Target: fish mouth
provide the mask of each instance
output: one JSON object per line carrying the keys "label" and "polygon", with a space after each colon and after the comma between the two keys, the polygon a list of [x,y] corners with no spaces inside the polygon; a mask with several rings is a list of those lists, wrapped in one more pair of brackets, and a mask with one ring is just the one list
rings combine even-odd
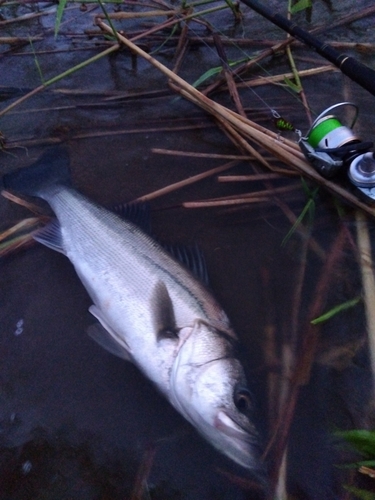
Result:
{"label": "fish mouth", "polygon": [[214,421],[214,426],[219,430],[229,437],[231,437],[249,442],[251,441],[251,435],[248,430],[245,429],[241,426],[231,417],[223,410],[220,410],[217,414]]}
{"label": "fish mouth", "polygon": [[219,410],[214,420],[214,427],[229,439],[226,440],[228,445],[235,449],[231,453],[229,449],[223,450],[225,454],[230,455],[237,462],[247,468],[252,468],[249,462],[253,462],[253,451],[254,439],[250,429],[246,429],[237,422],[224,410]]}

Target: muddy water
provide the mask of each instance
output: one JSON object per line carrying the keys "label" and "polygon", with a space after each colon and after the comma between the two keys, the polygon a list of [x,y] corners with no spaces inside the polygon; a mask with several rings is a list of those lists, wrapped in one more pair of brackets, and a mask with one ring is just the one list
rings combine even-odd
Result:
{"label": "muddy water", "polygon": [[[168,404],[133,366],[112,356],[91,341],[85,332],[93,321],[88,311],[91,302],[66,258],[36,244],[0,261],[0,404],[0,499],[59,498],[64,499],[129,498],[141,463],[153,459],[144,499],[256,499],[258,494],[228,476],[249,477],[241,469],[216,453]],[[105,205],[131,200],[227,161],[152,154],[152,148],[235,155],[236,150],[205,114],[169,91],[164,77],[139,58],[135,67],[126,50],[89,66],[33,97],[1,118],[0,128],[8,142],[10,154],[1,153],[1,172],[31,163],[53,139],[64,142],[70,153],[74,184],[91,198]],[[258,426],[265,443],[269,426],[267,381],[270,372],[264,361],[265,327],[274,325],[280,355],[281,338],[288,338],[293,314],[294,292],[301,268],[302,244],[297,235],[281,246],[291,224],[275,204],[239,208],[182,209],[182,202],[265,189],[262,185],[226,184],[209,179],[152,201],[152,230],[161,240],[183,243],[198,242],[206,257],[211,286],[233,322],[246,350],[247,370],[256,401]],[[359,305],[325,325],[309,385],[303,386],[289,440],[288,489],[298,499],[342,498],[344,473],[334,467],[342,458],[332,439],[332,430],[364,426],[370,387],[363,307]],[[22,24],[1,26],[4,35],[43,35],[43,40],[32,43],[44,81],[97,53],[94,40],[82,35],[84,28],[92,29],[93,14],[74,7],[66,13],[57,40],[53,36],[54,15],[40,17]],[[307,97],[315,114],[343,99],[353,99],[360,107],[359,129],[366,141],[375,137],[373,97],[336,72],[304,80]],[[279,87],[266,86],[240,93],[250,116],[261,118],[266,126],[273,127],[269,108],[276,108],[303,130],[309,127],[299,101]],[[1,86],[15,93],[40,85],[40,77],[29,43],[23,47],[3,48],[0,61]],[[328,295],[326,308],[361,294],[361,282],[353,252],[347,246]],[[283,34],[248,10],[242,24],[235,27],[228,12],[215,15],[210,21],[228,34],[261,40],[282,38]],[[342,224],[331,202],[323,192],[317,200],[313,236],[327,252]],[[180,74],[192,83],[207,69],[220,63],[211,48],[198,45],[190,50]],[[313,299],[322,261],[313,252],[309,252],[300,308],[301,325]],[[373,17],[325,32],[327,39],[373,41]],[[340,19],[346,12],[344,1],[330,9],[327,2],[314,3],[312,22]],[[6,228],[29,214],[25,209],[0,199],[1,227]],[[284,200],[298,216],[307,201],[301,189],[294,195],[286,195]],[[266,61],[256,73],[287,71],[283,57]],[[311,51],[298,49],[295,56],[301,69],[310,65],[308,58],[324,63]],[[175,46],[166,45],[157,57],[171,67]],[[37,11],[35,6],[4,10],[5,18]],[[373,54],[355,54],[360,60],[375,67]],[[235,59],[244,56],[238,48],[228,47],[228,57]],[[349,212],[345,221],[354,238],[354,216]],[[352,356],[334,354],[342,345],[352,348]],[[241,163],[231,173],[249,173],[249,164]],[[144,26],[148,21],[122,25],[130,31]],[[193,24],[194,36],[207,34],[203,27]],[[160,96],[139,96],[139,92],[161,91]],[[231,105],[223,93],[216,98]],[[303,26],[308,27],[303,15],[298,16]],[[288,179],[274,186],[290,185]],[[2,109],[12,101],[4,98]],[[275,0],[275,8],[285,7]],[[372,3],[363,1],[360,8]]]}

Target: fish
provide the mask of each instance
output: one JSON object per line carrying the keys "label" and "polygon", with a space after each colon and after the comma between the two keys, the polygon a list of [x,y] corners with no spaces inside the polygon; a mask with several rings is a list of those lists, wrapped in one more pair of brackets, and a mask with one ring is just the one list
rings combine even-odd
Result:
{"label": "fish", "polygon": [[69,155],[67,149],[60,146],[49,149],[31,165],[6,174],[2,180],[5,189],[46,200],[57,218],[33,235],[36,241],[66,256],[73,265],[78,276],[91,298],[93,305],[88,309],[98,322],[88,328],[90,336],[109,352],[135,364],[146,377],[150,379],[176,410],[214,447],[242,467],[255,471],[259,469],[258,434],[253,418],[254,401],[246,379],[243,365],[240,360],[240,344],[227,316],[204,282],[154,238],[131,220],[90,200],[72,186]]}

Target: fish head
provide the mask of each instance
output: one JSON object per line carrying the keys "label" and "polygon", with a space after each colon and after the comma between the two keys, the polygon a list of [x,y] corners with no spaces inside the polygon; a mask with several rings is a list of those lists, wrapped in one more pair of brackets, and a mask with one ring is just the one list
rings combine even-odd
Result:
{"label": "fish head", "polygon": [[172,370],[171,383],[172,403],[189,422],[215,447],[237,463],[246,468],[255,470],[259,468],[257,433],[251,419],[253,399],[247,385],[243,368],[235,353],[235,339],[230,335],[202,321],[196,321],[190,332],[185,332],[186,339],[182,344]]}

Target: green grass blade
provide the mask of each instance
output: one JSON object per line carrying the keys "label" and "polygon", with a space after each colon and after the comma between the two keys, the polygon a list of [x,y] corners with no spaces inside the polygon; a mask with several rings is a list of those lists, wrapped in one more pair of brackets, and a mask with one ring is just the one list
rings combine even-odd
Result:
{"label": "green grass blade", "polygon": [[58,6],[57,8],[55,24],[55,29],[54,33],[55,37],[57,36],[60,26],[64,10],[66,6],[68,0],[59,0]]}
{"label": "green grass blade", "polygon": [[310,199],[306,204],[301,213],[295,222],[292,227],[288,232],[286,236],[283,238],[282,242],[282,246],[283,246],[288,242],[290,238],[296,230],[299,225],[300,225],[306,214],[311,208],[312,204],[314,204],[314,200]]}
{"label": "green grass blade", "polygon": [[316,318],[311,321],[311,324],[316,325],[324,322],[330,319],[334,316],[343,311],[355,306],[361,300],[360,296],[355,298],[347,301],[334,307],[322,315]]}
{"label": "green grass blade", "polygon": [[[204,82],[213,76],[217,75],[218,74],[222,71],[223,67],[222,66],[218,66],[209,69],[195,81],[192,85],[196,89],[200,84]],[[247,61],[251,58],[246,57],[239,60],[233,61],[229,61],[228,63],[229,67],[232,67]]]}
{"label": "green grass blade", "polygon": [[33,55],[35,64],[37,68],[41,81],[44,85],[45,81],[39,62],[39,61],[35,52],[33,44],[31,38],[29,38],[29,41]]}
{"label": "green grass blade", "polygon": [[222,70],[222,66],[217,66],[219,67],[215,67],[208,70],[195,81],[192,85],[196,89],[199,85],[213,76],[217,75]]}
{"label": "green grass blade", "polygon": [[311,0],[300,0],[292,6],[290,8],[290,13],[293,14],[312,7],[312,3]]}
{"label": "green grass blade", "polygon": [[375,500],[375,493],[370,491],[361,489],[351,486],[344,486],[345,490],[349,491],[351,493],[361,500]]}
{"label": "green grass blade", "polygon": [[118,42],[117,32],[110,18],[102,1],[103,0],[97,0],[107,21],[111,28],[113,33],[114,33],[117,40]]}
{"label": "green grass blade", "polygon": [[375,431],[366,430],[362,429],[356,429],[352,430],[346,431],[341,431],[335,432],[335,435],[342,438],[347,442],[353,446],[359,453],[366,456],[370,459],[374,459],[375,455]]}
{"label": "green grass blade", "polygon": [[296,84],[289,79],[290,78],[284,77],[284,81],[287,86],[294,92],[296,93],[300,93],[301,89],[301,86]]}

